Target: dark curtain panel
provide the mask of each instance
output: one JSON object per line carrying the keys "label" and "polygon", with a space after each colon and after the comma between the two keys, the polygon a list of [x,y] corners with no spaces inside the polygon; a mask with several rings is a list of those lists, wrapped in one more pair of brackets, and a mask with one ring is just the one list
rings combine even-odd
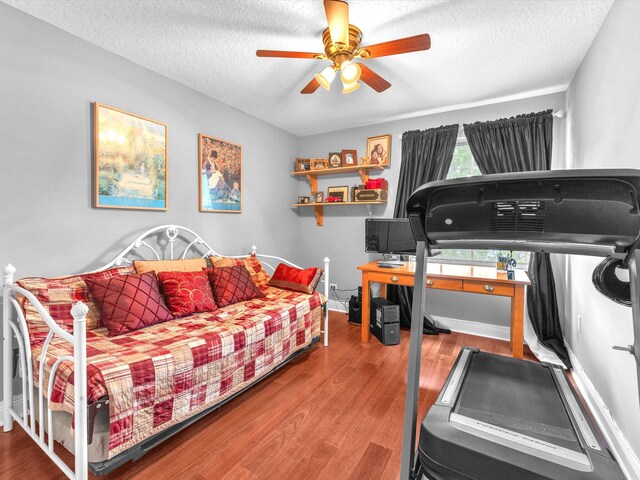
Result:
{"label": "dark curtain panel", "polygon": [[445,179],[452,161],[454,151],[459,128],[457,124],[419,131],[417,130],[405,132],[402,137],[402,146],[401,165],[394,214],[394,218],[407,218],[406,205],[409,197],[418,187],[427,182]]}
{"label": "dark curtain panel", "polygon": [[469,146],[482,174],[487,174],[547,170],[551,168],[553,122],[552,111],[536,113],[488,122],[477,122],[473,124],[464,124],[464,130]]}
{"label": "dark curtain panel", "polygon": [[[407,218],[406,205],[410,196],[416,188],[429,181],[441,180],[445,178],[451,164],[459,128],[458,124],[419,131],[409,131],[404,133],[402,137],[402,158],[394,214],[394,218]],[[409,287],[388,286],[388,299],[399,306],[401,325],[405,327],[410,327],[413,289]],[[438,329],[429,318],[424,318],[424,332],[431,334],[449,331],[444,329]]]}
{"label": "dark curtain panel", "polygon": [[[551,168],[553,125],[552,110],[488,122],[479,122],[464,125],[464,131],[474,158],[483,174],[547,170]],[[572,367],[564,344],[557,304],[555,285],[549,254],[543,253],[532,253],[529,266],[531,285],[527,290],[528,311],[534,331],[542,344],[556,353],[568,368]]]}

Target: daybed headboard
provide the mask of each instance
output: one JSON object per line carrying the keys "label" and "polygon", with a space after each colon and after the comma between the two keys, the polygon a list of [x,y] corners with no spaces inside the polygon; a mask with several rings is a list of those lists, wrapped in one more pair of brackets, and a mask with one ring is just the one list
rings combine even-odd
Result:
{"label": "daybed headboard", "polygon": [[[220,256],[235,258],[242,258],[254,254],[266,268],[268,273],[272,273],[280,261],[296,268],[302,268],[288,260],[277,256],[258,254],[257,247],[253,245],[250,252],[244,255],[223,255],[212,248],[202,237],[192,230],[186,227],[171,224],[158,226],[148,230],[140,235],[116,256],[112,261],[96,270],[102,270],[113,266],[130,265],[135,258],[148,259],[149,253],[153,255],[152,259],[158,260],[195,257]],[[324,257],[324,274],[321,282],[325,282],[328,277],[329,258]]]}
{"label": "daybed headboard", "polygon": [[[155,260],[170,260],[192,256],[205,257],[211,255],[219,255],[202,237],[192,230],[186,227],[175,225],[161,225],[148,230],[140,235],[115,257],[112,261],[97,270],[116,266],[132,264],[132,257],[143,259],[148,258],[142,254],[151,252]],[[177,245],[175,240],[180,240]]]}

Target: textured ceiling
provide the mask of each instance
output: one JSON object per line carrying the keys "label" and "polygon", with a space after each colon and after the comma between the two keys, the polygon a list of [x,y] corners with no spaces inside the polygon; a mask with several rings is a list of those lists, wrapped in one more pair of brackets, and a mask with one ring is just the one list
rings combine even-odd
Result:
{"label": "textured ceiling", "polygon": [[256,58],[255,49],[274,49],[322,52],[321,32],[327,25],[321,0],[92,0],[1,0],[6,3],[97,45],[300,136],[386,121],[422,112],[488,101],[504,97],[563,90],[569,83],[608,12],[613,0],[427,0],[350,1],[350,22],[363,30],[363,46],[426,32],[431,35],[432,48],[427,51],[367,60],[367,65],[392,83],[391,89],[379,94],[365,85],[353,94],[343,95],[337,77],[330,92],[319,89],[313,96],[298,93],[328,63],[319,60]]}

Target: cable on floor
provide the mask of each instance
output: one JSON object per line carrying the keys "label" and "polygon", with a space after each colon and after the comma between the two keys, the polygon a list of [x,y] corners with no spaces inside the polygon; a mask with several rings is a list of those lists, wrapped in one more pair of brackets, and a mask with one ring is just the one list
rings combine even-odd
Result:
{"label": "cable on floor", "polygon": [[350,311],[349,310],[348,304],[348,300],[346,301],[344,301],[337,295],[336,290],[338,289],[332,289],[331,288],[330,293],[333,293],[333,295],[336,301],[337,301],[342,305],[346,312]]}

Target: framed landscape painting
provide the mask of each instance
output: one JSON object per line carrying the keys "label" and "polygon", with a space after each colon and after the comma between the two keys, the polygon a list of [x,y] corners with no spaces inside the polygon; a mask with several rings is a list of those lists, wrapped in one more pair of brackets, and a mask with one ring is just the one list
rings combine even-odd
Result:
{"label": "framed landscape painting", "polygon": [[94,206],[98,208],[116,208],[158,210],[168,210],[167,188],[167,125],[163,123],[95,102],[94,107]]}
{"label": "framed landscape painting", "polygon": [[199,191],[199,210],[204,212],[242,213],[242,146],[199,133],[198,139],[199,143],[198,177]]}

